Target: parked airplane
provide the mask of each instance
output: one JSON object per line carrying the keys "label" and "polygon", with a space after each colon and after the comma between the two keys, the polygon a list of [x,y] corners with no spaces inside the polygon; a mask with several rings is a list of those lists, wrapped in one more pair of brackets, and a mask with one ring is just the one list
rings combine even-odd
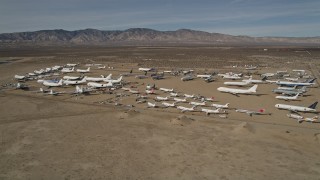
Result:
{"label": "parked airplane", "polygon": [[285,78],[285,80],[286,80],[294,82],[298,82],[299,78]]}
{"label": "parked airplane", "polygon": [[282,86],[310,86],[315,85],[314,81],[317,79],[315,78],[312,79],[306,82],[297,82],[283,81],[279,81],[275,84]]}
{"label": "parked airplane", "polygon": [[153,89],[149,90],[147,89],[144,91],[148,94],[155,94],[155,90]]}
{"label": "parked airplane", "polygon": [[190,95],[189,94],[185,94],[183,95],[187,98],[194,98],[195,97],[194,94]]}
{"label": "parked airplane", "polygon": [[87,85],[88,87],[99,88],[109,88],[113,87],[113,84],[110,82],[106,84],[99,83],[93,82],[88,82]]}
{"label": "parked airplane", "polygon": [[282,86],[281,88],[281,86],[276,89],[287,90],[293,91],[296,90],[297,86],[289,87]]}
{"label": "parked airplane", "polygon": [[230,93],[235,95],[240,94],[251,94],[256,93],[256,88],[257,90],[258,85],[255,85],[250,88],[248,89],[237,89],[231,88],[221,87],[217,88],[218,91],[223,92]]}
{"label": "parked airplane", "polygon": [[14,78],[20,81],[27,79],[26,78],[26,76],[16,75],[15,74]]}
{"label": "parked airplane", "polygon": [[315,109],[318,103],[318,101],[315,102],[311,105],[309,107],[297,106],[292,105],[280,104],[276,104],[275,107],[279,109],[283,109],[288,110],[294,112],[317,112],[316,109]]}
{"label": "parked airplane", "polygon": [[243,80],[241,81],[248,82],[254,84],[259,84],[268,82],[267,81],[266,82],[267,78],[265,75],[261,80],[257,79],[252,79],[252,77],[251,77],[248,79]]}
{"label": "parked airplane", "polygon": [[52,95],[56,96],[60,94],[64,94],[66,92],[58,92],[52,90],[52,89],[46,94],[51,95]]}
{"label": "parked airplane", "polygon": [[139,91],[135,90],[129,89],[129,92],[133,94],[139,94]]}
{"label": "parked airplane", "polygon": [[172,97],[178,97],[179,96],[178,93],[175,93],[171,92],[170,95]]}
{"label": "parked airplane", "polygon": [[202,103],[198,102],[190,102],[189,104],[196,106],[206,106],[206,102],[200,102]]}
{"label": "parked airplane", "polygon": [[112,76],[112,74],[110,74],[106,77],[105,78],[102,74],[101,77],[89,77],[85,76],[87,81],[100,82],[106,80],[110,80]]}
{"label": "parked airplane", "polygon": [[279,89],[275,89],[271,91],[278,94],[293,95],[293,96],[296,95],[297,93],[301,94],[304,94],[306,91],[306,86],[304,86],[300,89],[290,90]]}
{"label": "parked airplane", "polygon": [[156,99],[154,100],[161,101],[166,101],[170,99],[167,97],[162,97],[158,96],[154,98]]}
{"label": "parked airplane", "polygon": [[211,78],[213,76],[209,74],[210,75],[205,74],[203,75],[198,75],[195,77],[202,78]]}
{"label": "parked airplane", "polygon": [[116,79],[106,79],[102,80],[105,82],[110,82],[114,84],[120,83],[122,80],[123,76],[120,76],[119,78],[115,80]]}
{"label": "parked airplane", "polygon": [[74,67],[78,65],[79,64],[75,64],[70,63],[66,64],[66,65],[70,67]]}
{"label": "parked airplane", "polygon": [[44,81],[43,80],[43,85],[46,86],[51,87],[55,87],[62,86],[63,82],[63,81],[61,78],[59,82],[47,81],[48,80]]}
{"label": "parked airplane", "polygon": [[25,84],[17,83],[16,88],[16,89],[29,90],[29,86]]}
{"label": "parked airplane", "polygon": [[156,70],[153,68],[138,68],[139,71],[147,72]]}
{"label": "parked airplane", "polygon": [[185,76],[180,79],[183,81],[187,81],[195,79],[192,77],[194,76],[189,75]]}
{"label": "parked airplane", "polygon": [[70,80],[77,80],[81,79],[81,76],[63,76],[63,79]]}
{"label": "parked airplane", "polygon": [[96,68],[101,69],[105,69],[107,67],[105,66],[99,66]]}
{"label": "parked airplane", "polygon": [[78,69],[75,71],[82,73],[86,73],[90,72],[90,67],[86,68],[88,69]]}
{"label": "parked airplane", "polygon": [[296,119],[298,121],[296,122],[302,123],[304,121],[313,123],[318,122],[316,121],[320,118],[317,116],[315,116],[311,118],[307,118],[299,115],[293,114],[288,114],[286,115],[290,118]]}
{"label": "parked airplane", "polygon": [[251,83],[249,82],[251,81],[242,81],[238,82],[224,82],[225,85],[238,86],[245,86]]}
{"label": "parked airplane", "polygon": [[244,109],[236,109],[236,112],[245,113],[249,115],[249,116],[256,115],[271,115],[271,113],[265,114],[265,109],[261,109],[257,111],[255,111]]}
{"label": "parked airplane", "polygon": [[157,105],[156,104],[156,103],[147,102],[148,109],[149,108],[157,108],[159,106]]}
{"label": "parked airplane", "polygon": [[174,103],[162,102],[162,104],[166,107],[176,107],[175,101]]}
{"label": "parked airplane", "polygon": [[280,99],[288,101],[289,100],[299,100],[297,99],[299,95],[299,93],[298,93],[294,96],[276,96],[277,99]]}
{"label": "parked airplane", "polygon": [[74,66],[72,69],[68,68],[65,68],[61,69],[61,72],[65,73],[69,73],[74,72]]}
{"label": "parked airplane", "polygon": [[93,89],[89,88],[80,86],[76,86],[76,88],[75,92],[72,93],[75,94],[88,94],[93,91],[91,90]]}
{"label": "parked airplane", "polygon": [[77,85],[82,84],[86,82],[86,78],[85,77],[81,80],[78,81],[66,80],[62,82],[66,85]]}
{"label": "parked airplane", "polygon": [[224,104],[226,105],[216,104],[212,104],[211,106],[218,108],[226,109],[229,108],[229,103]]}
{"label": "parked airplane", "polygon": [[186,99],[174,98],[174,101],[179,102],[187,102],[187,100]]}
{"label": "parked airplane", "polygon": [[182,106],[177,106],[177,109],[181,110],[181,112],[184,112],[182,113],[189,111],[190,112],[191,111],[195,111],[194,107],[195,109],[195,106],[194,106],[190,108]]}
{"label": "parked airplane", "polygon": [[[220,108],[216,109],[215,110],[211,109],[202,108],[201,111],[206,113],[206,115],[215,114],[220,114],[221,112],[220,111],[221,109]],[[223,111],[224,114],[226,111]]]}
{"label": "parked airplane", "polygon": [[173,92],[175,90],[171,89],[163,88],[159,88],[159,90],[166,92]]}

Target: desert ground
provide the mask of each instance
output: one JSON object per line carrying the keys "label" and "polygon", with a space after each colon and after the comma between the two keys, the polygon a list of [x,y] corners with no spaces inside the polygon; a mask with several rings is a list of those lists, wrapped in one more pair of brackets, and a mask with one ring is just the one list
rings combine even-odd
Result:
{"label": "desert ground", "polygon": [[[135,75],[145,75],[137,69],[143,67],[153,67],[159,71],[168,70],[194,70],[194,74],[235,72],[253,75],[254,79],[259,79],[261,73],[283,71],[293,74],[292,69],[306,69],[308,74],[319,79],[320,55],[320,48],[287,47],[188,47],[39,47],[0,49],[0,132],[0,179],[300,179],[320,179],[320,123],[298,122],[287,117],[288,111],[275,109],[274,105],[279,103],[293,105],[308,106],[320,98],[319,81],[316,86],[308,89],[306,96],[299,97],[300,101],[286,101],[275,99],[276,94],[270,92],[278,86],[274,84],[259,84],[258,91],[259,95],[234,95],[217,91],[226,80],[215,76],[215,82],[207,83],[198,78],[184,82],[179,79],[183,76],[165,75],[163,80],[153,80],[148,72],[149,79],[136,79]],[[175,108],[147,108],[146,103],[136,104],[136,95],[119,89],[112,92],[100,92],[89,95],[80,95],[62,94],[58,96],[45,95],[37,92],[42,85],[33,80],[24,82],[31,88],[27,91],[13,88],[17,81],[13,78],[16,73],[20,75],[40,69],[69,63],[79,63],[78,69],[86,69],[85,64],[96,63],[106,65],[107,69],[98,69],[93,67],[87,76],[94,77],[111,74],[115,78],[132,70],[132,74],[124,77],[127,86],[143,93],[147,84],[154,84],[158,87],[171,88],[180,93],[202,95],[206,97],[214,97],[214,103],[221,104],[230,103],[227,116],[212,115],[208,116],[202,112],[181,112]],[[244,113],[235,112],[236,108],[253,110],[266,109],[266,115],[257,115],[249,116]],[[157,95],[148,95],[147,101],[154,102],[154,97],[159,96],[165,97],[166,93],[156,90]],[[58,91],[72,92],[75,88],[71,86],[51,88]],[[255,70],[245,70],[245,65],[260,66]],[[316,114],[302,113],[305,117],[312,117]],[[67,75],[80,75],[76,72]],[[181,105],[192,107],[187,103]]]}

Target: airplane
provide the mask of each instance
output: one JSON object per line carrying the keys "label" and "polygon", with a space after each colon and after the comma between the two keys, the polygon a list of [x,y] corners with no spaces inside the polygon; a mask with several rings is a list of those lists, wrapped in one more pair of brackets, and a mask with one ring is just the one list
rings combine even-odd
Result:
{"label": "airplane", "polygon": [[155,94],[155,93],[154,89],[148,90],[148,89],[144,91],[148,94]]}
{"label": "airplane", "polygon": [[56,92],[51,89],[47,94],[50,95],[58,96],[57,95],[65,93],[66,92]]}
{"label": "airplane", "polygon": [[280,81],[276,82],[277,85],[284,86],[310,86],[315,85],[314,81],[317,79],[315,78],[312,79],[306,82],[296,82],[284,81]]}
{"label": "airplane", "polygon": [[194,76],[189,75],[185,76],[180,79],[183,81],[187,81],[195,79],[192,77]]}
{"label": "airplane", "polygon": [[249,82],[251,81],[242,81],[238,82],[224,82],[225,85],[238,86],[245,86],[251,83]]}
{"label": "airplane", "polygon": [[190,95],[189,94],[185,94],[183,95],[187,98],[194,98],[194,94]]}
{"label": "airplane", "polygon": [[140,79],[145,79],[149,77],[145,75],[138,75],[136,76],[135,77],[135,78]]}
{"label": "airplane", "polygon": [[99,66],[96,68],[101,69],[105,69],[107,67],[105,66]]}
{"label": "airplane", "polygon": [[125,91],[129,91],[130,89],[131,88],[122,87],[121,89]]}
{"label": "airplane", "polygon": [[16,89],[29,90],[29,86],[25,84],[17,83],[16,88]]}
{"label": "airplane", "polygon": [[174,103],[162,102],[162,104],[166,107],[176,107],[175,102]]}
{"label": "airplane", "polygon": [[287,90],[293,91],[296,90],[297,86],[289,87],[281,87],[281,86],[276,89]]}
{"label": "airplane", "polygon": [[123,76],[121,76],[117,79],[103,79],[104,82],[110,82],[114,84],[120,83],[122,80]]}
{"label": "airplane", "polygon": [[202,103],[196,102],[190,102],[189,104],[196,106],[206,106],[206,102],[200,102]]}
{"label": "airplane", "polygon": [[161,74],[152,74],[151,76],[153,80],[159,80],[164,79],[164,74],[163,73]]}
{"label": "airplane", "polygon": [[257,84],[248,89],[237,89],[231,88],[221,87],[217,88],[218,91],[223,92],[230,93],[235,95],[242,94],[251,94],[256,93],[256,90],[258,86]]}
{"label": "airplane", "polygon": [[112,76],[112,74],[110,74],[106,77],[105,78],[102,74],[101,77],[87,77],[86,75],[86,79],[87,81],[100,82],[106,80],[110,80]]}
{"label": "airplane", "polygon": [[279,109],[290,110],[288,111],[297,112],[310,112],[312,113],[317,112],[316,109],[315,109],[318,103],[318,101],[315,102],[308,107],[298,106],[291,105],[281,104],[276,104],[275,107]]}
{"label": "airplane", "polygon": [[59,82],[49,81],[43,81],[43,85],[46,86],[51,87],[55,87],[62,86],[63,85],[63,81],[61,78]]}
{"label": "airplane", "polygon": [[253,70],[257,69],[257,66],[248,66],[244,69],[249,70]]}
{"label": "airplane", "polygon": [[156,88],[154,83],[153,85],[147,84],[146,89],[148,90],[155,89]]}
{"label": "airplane", "polygon": [[63,76],[63,79],[70,80],[78,80],[82,78],[79,76]]}
{"label": "airplane", "polygon": [[157,107],[156,103],[147,102],[148,109],[149,108],[157,108],[158,106]]}
{"label": "airplane", "polygon": [[203,101],[210,101],[210,102],[214,101],[214,97],[210,97],[208,98],[204,98]]}
{"label": "airplane", "polygon": [[296,95],[297,93],[302,94],[304,94],[306,91],[306,86],[304,86],[300,89],[292,90],[276,89],[272,90],[272,92],[279,94],[292,95]]}
{"label": "airplane", "polygon": [[198,75],[195,77],[202,78],[206,78],[204,79],[208,78],[211,78],[213,76],[211,75],[203,74],[205,75]]}
{"label": "airplane", "polygon": [[266,82],[267,78],[265,75],[261,80],[256,79],[252,79],[252,77],[251,77],[248,79],[243,80],[241,81],[248,82],[254,84],[259,84],[268,82],[267,81]]}
{"label": "airplane", "polygon": [[211,106],[218,108],[226,109],[229,108],[229,103],[224,104],[226,105],[216,104],[212,104]]}
{"label": "airplane", "polygon": [[299,78],[285,78],[285,80],[286,80],[294,82],[298,82]]}
{"label": "airplane", "polygon": [[174,101],[179,102],[187,102],[187,100],[186,99],[174,98]]}
{"label": "airplane", "polygon": [[184,112],[182,113],[189,111],[195,111],[194,107],[195,109],[195,106],[194,106],[190,108],[189,108],[182,106],[177,106],[177,109],[181,110],[181,112]]}
{"label": "airplane", "polygon": [[[201,111],[206,113],[207,116],[211,114],[220,114],[221,112],[220,111],[221,109],[220,108],[216,109],[215,110],[211,109],[202,108]],[[226,111],[223,111],[223,113],[226,113]]]}
{"label": "airplane", "polygon": [[236,75],[225,75],[224,74],[223,79],[233,79],[231,80],[241,79],[241,77]]}
{"label": "airplane", "polygon": [[214,78],[212,77],[208,77],[210,78],[204,78],[204,81],[208,83],[215,81],[214,80]]}
{"label": "airplane", "polygon": [[268,77],[272,77],[276,74],[274,73],[265,73],[260,75],[263,77],[267,77],[268,79]]}
{"label": "airplane", "polygon": [[88,82],[87,85],[88,87],[99,88],[109,88],[113,87],[113,84],[110,82],[106,84],[104,84],[93,82]]}
{"label": "airplane", "polygon": [[40,70],[35,70],[34,73],[38,75],[42,74],[46,71],[42,69]]}
{"label": "airplane", "polygon": [[179,96],[178,93],[175,93],[171,92],[170,95],[172,97],[178,97]]}
{"label": "airplane", "polygon": [[84,77],[82,80],[78,81],[66,80],[62,82],[66,85],[75,85],[82,84],[86,82],[86,78]]}
{"label": "airplane", "polygon": [[271,113],[265,114],[264,111],[265,113],[265,109],[260,109],[257,111],[248,110],[244,109],[236,109],[236,112],[245,113],[249,115],[249,116],[256,115],[271,115]]}
{"label": "airplane", "polygon": [[82,73],[86,73],[90,72],[90,67],[86,68],[88,69],[78,69],[75,71]]}
{"label": "airplane", "polygon": [[299,93],[298,93],[294,96],[276,96],[277,99],[280,99],[288,101],[289,100],[299,100],[297,99],[299,95]]}
{"label": "airplane", "polygon": [[80,86],[76,86],[76,88],[75,92],[72,93],[75,94],[88,94],[93,91],[92,90],[91,88],[88,88]]}
{"label": "airplane", "polygon": [[27,77],[26,76],[16,75],[15,74],[14,78],[20,81],[25,80]]}
{"label": "airplane", "polygon": [[133,94],[139,94],[139,91],[135,90],[129,89],[129,92]]}
{"label": "airplane", "polygon": [[173,92],[175,90],[171,89],[163,88],[159,88],[159,90],[166,92]]}
{"label": "airplane", "polygon": [[154,98],[156,99],[154,100],[161,101],[166,101],[170,99],[167,97],[162,97],[158,96]]}
{"label": "airplane", "polygon": [[153,68],[138,68],[139,71],[147,72],[156,70]]}
{"label": "airplane", "polygon": [[315,116],[311,118],[306,118],[302,116],[294,114],[287,114],[287,117],[292,118],[297,120],[297,122],[302,123],[304,121],[313,123],[318,122],[316,121],[320,118],[317,116]]}
{"label": "airplane", "polygon": [[78,65],[79,64],[75,64],[67,63],[69,64],[65,64],[70,67],[74,67]]}
{"label": "airplane", "polygon": [[65,68],[61,69],[61,72],[65,73],[69,73],[74,72],[74,66],[72,69],[68,68]]}
{"label": "airplane", "polygon": [[51,71],[56,71],[60,69],[62,67],[57,65],[55,67],[54,65],[51,69],[53,70]]}

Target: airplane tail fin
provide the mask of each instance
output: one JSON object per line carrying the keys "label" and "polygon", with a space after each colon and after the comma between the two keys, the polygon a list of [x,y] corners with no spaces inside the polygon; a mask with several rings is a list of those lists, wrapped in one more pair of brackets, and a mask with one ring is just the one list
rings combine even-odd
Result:
{"label": "airplane tail fin", "polygon": [[118,79],[119,82],[122,80],[123,76],[120,76]]}
{"label": "airplane tail fin", "polygon": [[267,80],[267,76],[265,76],[260,80],[265,81]]}
{"label": "airplane tail fin", "polygon": [[315,78],[313,79],[312,79],[308,82],[311,83],[315,83],[313,82],[317,79]]}
{"label": "airplane tail fin", "polygon": [[90,67],[88,67],[87,69],[88,73],[90,71]]}
{"label": "airplane tail fin", "polygon": [[112,74],[110,74],[105,78],[109,80],[110,79],[111,79]]}
{"label": "airplane tail fin", "polygon": [[61,78],[60,81],[59,80],[58,85],[62,85],[63,84],[63,80]]}
{"label": "airplane tail fin", "polygon": [[258,85],[257,84],[253,86],[249,89],[249,91],[254,92],[256,92]]}
{"label": "airplane tail fin", "polygon": [[315,102],[311,105],[307,108],[316,109],[316,107],[318,103],[318,101]]}

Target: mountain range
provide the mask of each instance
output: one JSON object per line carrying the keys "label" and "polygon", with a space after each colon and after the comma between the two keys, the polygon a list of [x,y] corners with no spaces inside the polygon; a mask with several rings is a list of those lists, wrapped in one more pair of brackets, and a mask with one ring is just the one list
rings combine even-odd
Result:
{"label": "mountain range", "polygon": [[6,46],[19,45],[45,45],[100,45],[152,45],[156,46],[159,45],[200,45],[254,45],[295,45],[320,46],[320,37],[260,37],[238,36],[216,33],[212,33],[187,29],[181,29],[174,31],[159,31],[151,29],[141,28],[131,28],[133,29],[122,30],[107,31],[92,29],[88,29],[72,31],[68,31],[60,29],[56,30],[43,30],[31,32],[4,33],[0,35],[0,45]]}

